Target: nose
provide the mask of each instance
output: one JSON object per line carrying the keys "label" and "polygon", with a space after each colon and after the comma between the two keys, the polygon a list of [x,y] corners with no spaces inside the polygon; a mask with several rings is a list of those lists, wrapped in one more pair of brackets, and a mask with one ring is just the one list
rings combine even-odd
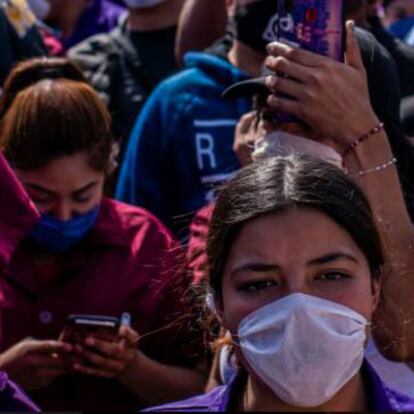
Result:
{"label": "nose", "polygon": [[309,294],[310,294],[310,288],[307,283],[306,281],[306,277],[300,272],[294,272],[296,273],[291,273],[286,279],[284,295],[288,295],[296,293]]}
{"label": "nose", "polygon": [[62,221],[68,221],[72,219],[74,215],[70,205],[64,200],[60,201],[58,201],[50,212],[51,215],[55,218]]}

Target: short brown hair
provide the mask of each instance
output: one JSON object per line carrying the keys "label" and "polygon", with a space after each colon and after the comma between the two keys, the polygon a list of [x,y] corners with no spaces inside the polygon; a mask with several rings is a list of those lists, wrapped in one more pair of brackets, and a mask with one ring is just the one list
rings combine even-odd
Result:
{"label": "short brown hair", "polygon": [[89,156],[91,166],[98,170],[107,170],[109,167],[113,142],[110,116],[105,106],[96,93],[88,84],[65,79],[49,79],[40,81],[18,93],[7,112],[2,120],[0,132],[0,145],[9,161],[14,167],[22,169],[32,169],[42,167],[54,159],[86,151]]}

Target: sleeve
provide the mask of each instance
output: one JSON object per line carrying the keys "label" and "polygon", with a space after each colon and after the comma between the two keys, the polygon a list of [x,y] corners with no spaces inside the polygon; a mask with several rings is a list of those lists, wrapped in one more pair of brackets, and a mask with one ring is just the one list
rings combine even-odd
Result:
{"label": "sleeve", "polygon": [[39,216],[37,211],[24,190],[7,163],[2,154],[0,154],[0,271],[7,265],[16,247],[27,234],[35,224]]}
{"label": "sleeve", "polygon": [[167,118],[169,112],[174,111],[164,100],[169,100],[168,93],[161,84],[152,94],[141,111],[129,140],[121,168],[116,190],[116,198],[127,203],[143,207],[160,219],[166,226],[171,227],[170,207],[171,203],[172,191],[174,184],[171,177],[172,172],[169,167],[168,146],[169,135],[165,130],[173,130],[175,125],[169,125],[171,117]]}
{"label": "sleeve", "polygon": [[0,412],[40,412],[39,408],[17,385],[8,380],[6,384],[2,384],[3,386],[0,392]]}

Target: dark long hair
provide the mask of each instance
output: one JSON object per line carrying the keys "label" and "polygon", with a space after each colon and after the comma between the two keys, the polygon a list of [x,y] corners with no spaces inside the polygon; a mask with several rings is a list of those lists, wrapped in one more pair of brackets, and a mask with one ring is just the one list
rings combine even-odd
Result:
{"label": "dark long hair", "polygon": [[347,231],[364,254],[369,264],[373,279],[379,277],[384,260],[379,234],[375,225],[369,203],[361,190],[348,176],[336,167],[323,161],[308,157],[291,156],[286,158],[276,157],[252,164],[239,172],[236,177],[224,185],[219,194],[214,211],[209,234],[207,248],[210,287],[217,298],[221,298],[222,277],[229,250],[241,228],[248,222],[261,216],[284,211],[293,207],[302,206],[320,211],[328,216]]}

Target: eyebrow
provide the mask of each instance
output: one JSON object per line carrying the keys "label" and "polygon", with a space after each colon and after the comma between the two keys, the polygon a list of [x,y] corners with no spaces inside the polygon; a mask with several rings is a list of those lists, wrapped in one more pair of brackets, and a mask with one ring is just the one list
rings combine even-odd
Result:
{"label": "eyebrow", "polygon": [[332,252],[314,259],[310,260],[307,264],[308,265],[320,265],[329,263],[335,261],[339,260],[343,260],[343,259],[351,261],[358,264],[358,260],[352,255],[347,253],[341,252]]}
{"label": "eyebrow", "polygon": [[[46,194],[52,196],[56,194],[55,192],[47,189],[37,184],[31,183],[26,183],[25,186],[35,190]],[[87,184],[79,189],[73,191],[72,194],[76,194],[81,193],[87,190],[88,190],[98,184],[98,181],[94,181],[92,182]]]}
{"label": "eyebrow", "polygon": [[[280,265],[275,264],[259,262],[250,262],[242,265],[233,270],[231,274],[232,278],[236,273],[247,271],[264,272],[262,273],[268,272],[277,271],[281,269]],[[350,254],[342,252],[333,252],[322,256],[318,257],[307,262],[307,266],[317,265],[321,265],[325,264],[339,260],[348,260],[358,264],[358,260]]]}
{"label": "eyebrow", "polygon": [[85,185],[85,186],[79,189],[73,191],[72,194],[78,194],[86,191],[97,185],[99,181],[94,181],[90,183]]}

